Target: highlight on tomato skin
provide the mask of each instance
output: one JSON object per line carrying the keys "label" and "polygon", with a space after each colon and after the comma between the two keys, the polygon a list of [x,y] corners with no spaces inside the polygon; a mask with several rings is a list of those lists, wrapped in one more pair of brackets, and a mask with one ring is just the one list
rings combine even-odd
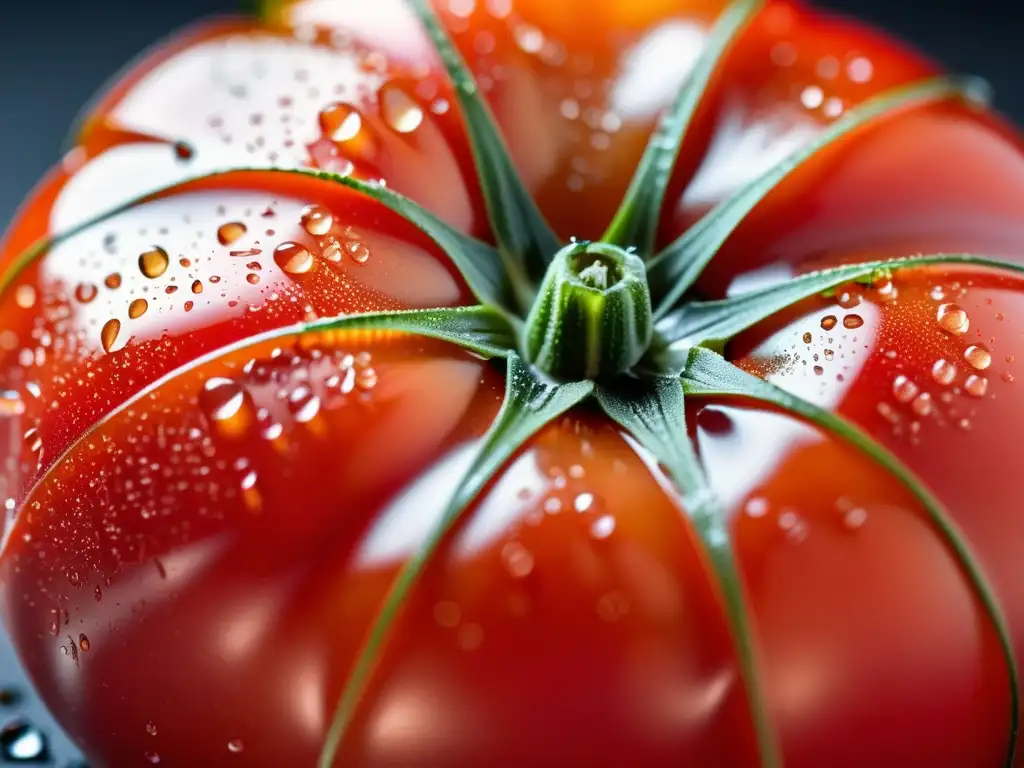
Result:
{"label": "highlight on tomato skin", "polygon": [[[264,169],[313,169],[387,183],[460,231],[491,239],[463,120],[447,77],[406,0],[280,0],[265,19],[203,22],[153,51],[92,107],[72,151],[31,196],[0,247],[0,275],[33,243],[137,197],[162,192],[45,250],[0,293],[0,388],[17,393],[0,427],[18,471],[0,476],[0,495],[19,505],[0,563],[0,587],[8,629],[44,701],[89,756],[105,765],[315,765],[365,636],[400,567],[412,558],[502,402],[502,368],[445,343],[385,332],[324,332],[249,343],[253,335],[354,312],[473,304],[465,283],[431,239],[379,203],[328,182]],[[334,765],[760,765],[760,759],[721,597],[691,524],[657,463],[588,404],[542,429],[498,475],[432,557],[384,646]],[[740,399],[690,398],[686,418],[712,487],[724,505],[760,649],[769,713],[788,766],[1004,766],[1010,703],[999,639],[956,559],[910,492],[848,444],[789,415]],[[1024,658],[1014,437],[1024,422],[1016,370],[1024,315],[1020,279],[985,269],[915,268],[800,303],[733,339],[725,354],[739,366],[862,426],[933,489],[979,555],[1006,610],[1017,655]],[[481,0],[434,4],[481,85],[523,179],[560,237],[599,237],[615,211],[657,118],[684,81],[726,0]],[[898,114],[831,146],[772,192],[731,237],[696,286],[702,296],[728,296],[822,266],[923,252],[975,252],[1019,262],[1024,242],[1024,157],[1017,131],[979,105],[942,103]],[[658,235],[663,246],[739,186],[869,97],[938,72],[937,65],[882,34],[789,0],[771,0],[730,49],[700,108],[675,168]],[[224,168],[235,172],[172,186]]]}

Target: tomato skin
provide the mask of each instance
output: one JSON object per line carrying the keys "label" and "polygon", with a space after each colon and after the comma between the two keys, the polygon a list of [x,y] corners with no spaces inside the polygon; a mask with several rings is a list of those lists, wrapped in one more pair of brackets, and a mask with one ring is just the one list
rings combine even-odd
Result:
{"label": "tomato skin", "polygon": [[[178,188],[43,256],[0,300],[0,374],[5,386],[40,385],[12,432],[37,431],[20,443],[22,475],[4,489],[23,503],[0,566],[6,618],[20,653],[48,705],[93,759],[108,765],[313,765],[360,645],[390,581],[423,535],[466,453],[497,411],[503,385],[498,369],[442,344],[385,335],[337,334],[225,351],[227,345],[307,318],[374,309],[470,303],[469,292],[423,235],[377,205],[321,182],[271,173],[239,173]],[[604,419],[585,407],[543,430],[506,469],[435,555],[384,649],[337,761],[346,765],[758,765],[748,711],[719,597],[669,485]],[[770,711],[789,766],[1002,766],[1009,712],[1007,672],[994,630],[943,540],[905,488],[854,449],[791,418],[744,402],[693,399],[688,424],[728,514],[755,625]],[[302,0],[263,26],[239,19],[199,26],[161,47],[95,105],[74,151],[34,195],[7,236],[0,263],[7,266],[28,244],[100,207],[213,166],[273,162],[383,179],[460,229],[487,237],[484,207],[452,93],[410,12],[399,0],[344,5]],[[950,510],[992,579],[1024,658],[1024,595],[1020,594],[1014,453],[1007,443],[1022,421],[1011,359],[1019,359],[1020,281],[984,272],[899,272],[896,299],[868,290],[855,308],[811,300],[741,336],[727,350],[736,363],[857,422],[915,471]],[[444,18],[485,88],[520,172],[561,236],[598,237],[614,210],[658,114],[683,78],[657,51],[694,52],[723,1],[558,3],[520,0],[510,18],[499,1]],[[927,251],[972,251],[1018,260],[1024,168],[1018,134],[979,108],[936,104],[859,131],[793,174],[752,213],[701,278],[700,292],[718,297],[830,263]],[[748,28],[715,79],[679,160],[659,239],[667,242],[771,159],[873,93],[935,73],[934,65],[883,36],[783,0],[776,0]],[[296,241],[323,256],[322,238],[302,229],[301,210],[312,203],[331,211],[335,236],[365,245],[370,255],[289,275],[272,256],[280,243]],[[956,337],[936,326],[938,283],[971,314],[970,334]],[[355,137],[326,139],[324,109],[338,101],[360,110]],[[139,275],[138,256],[155,243],[169,252],[169,271],[155,279]],[[993,364],[973,372],[964,357],[970,342],[991,348]],[[957,384],[936,389],[931,367],[940,356],[952,362]],[[124,335],[104,353],[102,326],[116,315]],[[242,220],[245,237],[223,245],[218,228]],[[966,393],[968,375],[987,377],[984,396]],[[79,279],[97,288],[88,302],[75,297]],[[125,313],[143,296],[150,308],[134,320]],[[820,322],[829,313],[841,322],[831,337]]]}

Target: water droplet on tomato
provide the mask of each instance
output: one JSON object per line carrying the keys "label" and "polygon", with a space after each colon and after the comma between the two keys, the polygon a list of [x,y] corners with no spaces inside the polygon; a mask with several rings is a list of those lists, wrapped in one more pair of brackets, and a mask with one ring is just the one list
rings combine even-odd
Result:
{"label": "water droplet on tomato", "polygon": [[362,119],[358,111],[350,105],[338,102],[325,107],[319,114],[319,123],[324,136],[335,142],[342,142],[351,140],[358,134],[362,126]]}
{"label": "water droplet on tomato", "polygon": [[992,357],[987,348],[979,344],[968,346],[964,353],[965,360],[976,370],[985,370],[991,365]]}
{"label": "water droplet on tomato", "polygon": [[244,391],[241,385],[233,379],[221,377],[211,377],[204,384],[199,396],[199,404],[203,411],[214,421],[226,421],[238,414],[244,402]]}
{"label": "water droplet on tomato", "polygon": [[235,738],[229,740],[227,744],[228,751],[234,754],[237,754],[242,752],[244,748],[244,745],[241,739]]}
{"label": "water droplet on tomato", "polygon": [[247,282],[250,284],[255,285],[260,283],[260,276],[255,273],[249,273],[246,277]]}
{"label": "water droplet on tomato", "polygon": [[934,404],[932,397],[929,393],[923,393],[913,400],[912,407],[913,411],[918,415],[923,417],[928,415],[932,412]]}
{"label": "water droplet on tomato", "polygon": [[75,297],[77,301],[83,304],[87,304],[94,300],[98,292],[97,287],[91,283],[80,283],[75,290]]}
{"label": "water droplet on tomato", "polygon": [[351,260],[358,264],[365,264],[369,259],[371,254],[367,245],[360,241],[351,241],[345,244],[345,250]]}
{"label": "water droplet on tomato", "polygon": [[577,495],[573,502],[573,507],[576,512],[583,513],[590,511],[593,507],[595,502],[595,496],[591,493],[585,492]]}
{"label": "water droplet on tomato", "polygon": [[302,245],[292,242],[284,242],[275,249],[274,256],[275,261],[284,272],[291,275],[305,275],[313,269],[314,261],[312,254]]}
{"label": "water droplet on tomato", "polygon": [[371,366],[358,371],[355,376],[355,383],[361,390],[369,390],[376,386],[378,380],[378,376],[375,370]]}
{"label": "water droplet on tomato", "polygon": [[821,321],[821,328],[827,331],[832,330],[836,326],[838,321],[835,315],[826,315]]}
{"label": "water droplet on tomato", "polygon": [[110,353],[116,342],[120,331],[121,325],[120,321],[115,318],[107,321],[102,328],[101,333],[101,343],[105,352]]}
{"label": "water droplet on tomato", "polygon": [[836,295],[836,301],[839,306],[845,309],[852,309],[860,304],[860,293],[853,288],[840,291]]}
{"label": "water droplet on tomato", "polygon": [[379,96],[381,113],[384,120],[393,130],[399,133],[410,133],[420,126],[424,117],[422,109],[400,86],[389,83],[382,87]]}
{"label": "water droplet on tomato", "polygon": [[813,338],[811,332],[805,332],[802,337],[803,342],[806,344],[810,344]]}
{"label": "water droplet on tomato", "polygon": [[950,333],[957,335],[963,335],[969,328],[969,318],[965,310],[957,304],[951,303],[946,303],[939,306],[937,312],[937,320],[941,328]]}
{"label": "water droplet on tomato", "polygon": [[596,519],[592,525],[590,531],[593,538],[598,539],[606,539],[614,532],[616,524],[615,518],[606,514]]}
{"label": "water droplet on tomato", "polygon": [[146,299],[138,298],[131,302],[128,309],[128,314],[130,319],[136,319],[145,314],[148,308],[148,303]]}
{"label": "water droplet on tomato", "polygon": [[20,308],[29,309],[35,305],[36,299],[36,291],[34,287],[30,285],[24,284],[18,287],[15,292],[15,302]]}
{"label": "water droplet on tomato", "polygon": [[306,206],[302,211],[300,215],[300,222],[305,231],[311,235],[318,236],[326,235],[330,231],[333,226],[334,221],[332,213],[322,206],[314,204]]}
{"label": "water droplet on tomato", "polygon": [[898,375],[893,382],[893,394],[897,401],[904,404],[909,403],[915,399],[919,393],[919,387],[912,381],[904,375]]}
{"label": "water droplet on tomato", "polygon": [[79,638],[79,646],[83,652],[88,652],[91,646],[90,642],[87,636],[83,632]]}
{"label": "water droplet on tomato", "polygon": [[768,500],[762,497],[755,497],[748,500],[744,507],[744,511],[747,516],[754,518],[761,518],[767,515],[770,506]]}
{"label": "water droplet on tomato", "polygon": [[160,764],[161,758],[159,754],[155,752],[150,752],[148,751],[144,753],[144,758],[151,764],[155,765]]}
{"label": "water droplet on tomato", "polygon": [[164,274],[169,265],[169,258],[167,252],[158,246],[154,246],[140,254],[138,261],[140,270],[146,277],[151,279],[156,278]]}
{"label": "water droplet on tomato", "polygon": [[158,730],[156,726],[153,722],[147,722],[145,726],[146,733],[151,736],[155,736],[158,734]]}
{"label": "water droplet on tomato", "polygon": [[296,421],[300,423],[305,423],[311,421],[319,413],[321,405],[319,397],[305,384],[301,384],[292,391],[288,400],[289,409]]}
{"label": "water droplet on tomato", "polygon": [[846,511],[843,515],[843,523],[846,528],[853,530],[859,529],[866,523],[868,515],[867,511],[861,507],[855,507]]}
{"label": "water droplet on tomato", "polygon": [[863,318],[857,314],[851,314],[844,317],[843,322],[844,327],[848,329],[855,329],[861,327],[864,323]]}
{"label": "water droplet on tomato", "polygon": [[956,368],[951,362],[941,357],[933,363],[932,370],[932,376],[935,381],[943,386],[947,386],[953,382],[956,376]]}
{"label": "water droplet on tomato", "polygon": [[227,246],[237,241],[247,232],[247,228],[244,223],[235,221],[226,223],[219,227],[217,233],[217,238],[220,244]]}
{"label": "water droplet on tomato", "polygon": [[502,559],[506,569],[513,578],[524,578],[530,574],[533,570],[535,561],[533,555],[521,544],[517,542],[510,542],[504,546],[501,553]]}
{"label": "water droplet on tomato", "polygon": [[333,238],[329,238],[324,241],[321,254],[324,259],[329,262],[336,263],[340,262],[342,257],[342,248],[339,242]]}
{"label": "water droplet on tomato", "polygon": [[966,380],[964,384],[964,390],[970,395],[974,397],[982,397],[986,394],[988,386],[988,379],[984,376],[975,374],[971,374]]}

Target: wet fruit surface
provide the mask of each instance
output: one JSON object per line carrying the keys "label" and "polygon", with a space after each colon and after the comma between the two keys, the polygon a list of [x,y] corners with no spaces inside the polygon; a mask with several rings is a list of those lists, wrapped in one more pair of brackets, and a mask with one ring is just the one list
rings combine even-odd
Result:
{"label": "wet fruit surface", "polygon": [[[367,2],[281,2],[268,22],[224,21],[196,27],[150,54],[94,107],[73,149],[28,202],[6,237],[0,265],[12,278],[0,298],[0,497],[10,500],[2,571],[5,611],[19,652],[47,704],[89,755],[104,765],[313,765],[368,627],[396,573],[421,544],[502,399],[502,369],[448,344],[384,332],[285,333],[295,323],[361,312],[470,304],[465,284],[428,237],[376,202],[332,182],[268,169],[314,169],[381,184],[409,196],[457,229],[489,239],[484,205],[455,97],[416,19],[401,0]],[[691,526],[657,467],[588,405],[544,428],[480,497],[431,560],[376,668],[337,761],[346,765],[757,765],[757,752],[727,625]],[[789,766],[1002,766],[1010,704],[998,639],[956,561],[918,503],[895,479],[834,436],[749,401],[693,398],[687,423],[728,516],[763,656],[768,702]],[[913,469],[947,508],[990,573],[1020,655],[1024,653],[1016,435],[1024,421],[1017,360],[1024,360],[1024,283],[1007,273],[960,266],[909,270],[803,302],[733,340],[726,355],[742,367],[857,423]],[[722,2],[451,1],[441,13],[498,118],[515,164],[560,237],[598,237],[611,217],[656,120],[690,70]],[[697,284],[702,296],[732,295],[829,264],[929,252],[975,252],[1019,263],[1024,243],[1024,160],[1016,134],[976,104],[942,104],[915,109],[857,131],[793,174],[749,215]],[[780,0],[767,4],[727,56],[683,146],[658,237],[665,245],[716,203],[868,97],[935,72],[933,64],[865,28]],[[15,261],[31,243],[173,183],[200,176],[61,240],[19,271]],[[0,731],[1,748],[30,751],[36,719]],[[592,35],[575,22],[581,11],[607,34]]]}

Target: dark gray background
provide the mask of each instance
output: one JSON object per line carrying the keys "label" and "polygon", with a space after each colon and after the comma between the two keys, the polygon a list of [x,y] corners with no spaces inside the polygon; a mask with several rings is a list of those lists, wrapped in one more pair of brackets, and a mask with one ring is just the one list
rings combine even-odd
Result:
{"label": "dark gray background", "polygon": [[[106,79],[141,49],[178,27],[204,15],[234,10],[241,3],[233,0],[0,0],[0,231],[4,228],[15,208],[43,172],[58,159],[61,141],[77,111]],[[997,107],[1024,123],[1024,84],[1019,80],[1024,58],[1018,34],[1024,20],[1024,5],[1010,0],[947,0],[941,10],[929,3],[906,0],[824,0],[818,4],[862,17],[911,41],[954,70],[985,76],[995,86]],[[44,728],[54,765],[67,766],[74,753],[21,681],[11,649],[0,631],[0,692],[11,687],[22,692],[21,700],[11,705],[0,695],[0,764],[4,764],[2,725],[22,715]]]}
{"label": "dark gray background", "polygon": [[[60,143],[74,115],[103,82],[136,53],[175,28],[204,15],[233,11],[242,4],[237,0],[29,0],[3,0],[0,12],[0,230],[6,224],[21,199],[46,168],[58,158]],[[1024,21],[1024,5],[1010,0],[946,0],[941,10],[930,3],[907,0],[821,0],[820,5],[861,16],[917,44],[955,70],[984,76],[996,86],[996,106],[1024,123],[1024,87],[1019,78],[1024,61],[1019,32]]]}

